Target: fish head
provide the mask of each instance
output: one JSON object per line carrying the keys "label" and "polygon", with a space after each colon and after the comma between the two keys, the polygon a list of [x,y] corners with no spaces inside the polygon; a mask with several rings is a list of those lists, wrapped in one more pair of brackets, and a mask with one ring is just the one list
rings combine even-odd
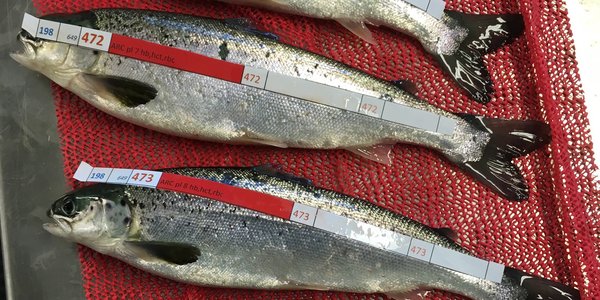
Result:
{"label": "fish head", "polygon": [[41,39],[34,37],[23,29],[16,39],[22,44],[22,51],[11,53],[10,56],[19,63],[28,68],[43,74],[65,88],[75,76],[92,68],[98,60],[99,52],[94,50],[64,43]]}
{"label": "fish head", "polygon": [[99,184],[76,190],[63,196],[54,202],[49,210],[47,215],[54,221],[43,225],[45,230],[56,236],[89,246],[96,249],[111,247],[118,241],[126,239],[132,219],[129,205],[128,196],[123,186],[118,186],[103,184]]}

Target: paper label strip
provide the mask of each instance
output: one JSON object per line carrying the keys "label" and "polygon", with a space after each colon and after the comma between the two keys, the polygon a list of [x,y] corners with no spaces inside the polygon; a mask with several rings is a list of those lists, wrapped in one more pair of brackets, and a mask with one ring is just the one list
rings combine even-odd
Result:
{"label": "paper label strip", "polygon": [[97,182],[147,187],[189,194],[207,198],[242,207],[273,216],[314,227],[355,240],[362,242],[374,247],[407,256],[482,279],[498,282],[502,279],[504,271],[503,265],[481,259],[439,246],[385,229],[324,210],[294,202],[290,200],[251,190],[203,179],[180,175],[146,170],[110,168],[96,168],[82,161],[74,175],[75,179],[84,182]]}
{"label": "paper label strip", "polygon": [[23,21],[22,28],[35,37],[90,48],[194,73],[273,92],[381,119],[399,124],[424,130],[444,134],[452,134],[457,124],[456,120],[430,112],[323,84],[276,73],[261,69],[220,60],[184,50],[108,32],[72,25],[45,20],[25,14]]}

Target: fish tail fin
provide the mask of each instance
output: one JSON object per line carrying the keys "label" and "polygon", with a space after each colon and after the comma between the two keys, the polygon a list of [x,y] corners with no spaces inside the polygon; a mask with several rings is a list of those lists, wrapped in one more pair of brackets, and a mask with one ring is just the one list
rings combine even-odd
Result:
{"label": "fish tail fin", "polygon": [[494,51],[514,39],[521,34],[524,28],[524,23],[521,15],[515,14],[493,15],[477,15],[467,14],[451,11],[446,11],[446,15],[457,21],[470,32],[460,45],[458,50],[452,55],[437,55],[437,58],[440,62],[443,68],[452,75],[459,85],[467,91],[477,101],[481,103],[488,103],[491,99],[491,95],[493,92],[493,85],[488,71],[484,63],[483,56]]}
{"label": "fish tail fin", "polygon": [[550,142],[550,129],[548,125],[540,121],[526,120],[507,120],[468,115],[460,115],[464,119],[477,129],[490,133],[490,139],[483,152],[481,159],[477,161],[470,161],[459,164],[464,170],[497,193],[510,200],[526,200],[529,195],[529,189],[517,166],[512,163],[512,159],[525,155]]}
{"label": "fish tail fin", "polygon": [[504,274],[513,280],[519,285],[523,287],[528,292],[527,300],[577,300],[582,299],[578,290],[569,286],[556,282],[528,274],[522,271],[506,267]]}

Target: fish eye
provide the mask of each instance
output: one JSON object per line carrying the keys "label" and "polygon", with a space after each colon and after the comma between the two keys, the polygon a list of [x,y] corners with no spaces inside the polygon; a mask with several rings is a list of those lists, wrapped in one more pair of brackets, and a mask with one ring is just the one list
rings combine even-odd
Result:
{"label": "fish eye", "polygon": [[68,199],[70,200],[65,201],[62,206],[61,209],[63,213],[67,216],[73,216],[75,213],[75,206],[72,200]]}

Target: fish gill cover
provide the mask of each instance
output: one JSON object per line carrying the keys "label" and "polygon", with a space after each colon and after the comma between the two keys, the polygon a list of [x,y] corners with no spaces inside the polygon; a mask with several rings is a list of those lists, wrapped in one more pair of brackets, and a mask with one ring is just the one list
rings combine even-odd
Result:
{"label": "fish gill cover", "polygon": [[[32,0],[39,14],[66,13],[105,7],[151,9],[219,18],[250,18],[258,28],[277,34],[281,41],[333,58],[386,80],[407,79],[419,85],[419,96],[437,106],[449,111],[515,119],[539,119],[550,124],[553,138],[549,148],[516,160],[531,188],[530,200],[522,203],[508,202],[476,182],[450,163],[428,149],[403,145],[395,146],[393,165],[388,166],[366,161],[345,151],[318,151],[223,145],[171,137],[120,121],[101,112],[54,84],[54,94],[67,178],[71,178],[81,160],[97,165],[153,169],[188,166],[234,166],[270,164],[280,165],[285,171],[310,179],[317,185],[371,201],[433,227],[449,227],[458,232],[460,244],[475,255],[579,288],[585,299],[600,299],[598,249],[599,212],[587,208],[599,206],[598,189],[593,180],[594,167],[587,119],[564,1],[518,0],[496,1],[466,0],[447,0],[447,9],[470,13],[522,13],[525,20],[525,35],[486,58],[496,92],[488,105],[476,104],[455,86],[416,40],[384,28],[373,29],[379,45],[368,45],[333,22],[314,20],[207,1],[173,0],[145,4],[119,0],[83,1],[66,1]],[[347,299],[343,293],[300,291],[275,292],[205,288],[178,283],[157,277],[81,246],[80,255],[86,296],[90,299],[120,298],[223,299],[291,299],[322,298]],[[435,299],[448,297],[442,293],[433,293],[428,297]]]}

